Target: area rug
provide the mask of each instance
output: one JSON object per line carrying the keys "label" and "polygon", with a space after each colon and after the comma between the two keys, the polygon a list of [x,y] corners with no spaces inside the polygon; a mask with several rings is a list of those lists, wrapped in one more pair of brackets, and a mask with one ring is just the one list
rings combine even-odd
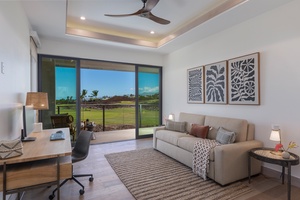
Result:
{"label": "area rug", "polygon": [[243,183],[239,182],[223,187],[211,180],[207,180],[205,181],[193,173],[191,169],[171,158],[153,149],[144,149],[140,150],[136,150],[104,155],[118,176],[134,197],[138,200],[215,200],[213,199],[223,200],[234,199],[253,190]]}

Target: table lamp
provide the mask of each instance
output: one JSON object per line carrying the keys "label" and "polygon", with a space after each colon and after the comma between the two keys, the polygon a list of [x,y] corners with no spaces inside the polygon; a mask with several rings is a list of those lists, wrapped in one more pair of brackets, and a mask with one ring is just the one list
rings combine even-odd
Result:
{"label": "table lamp", "polygon": [[279,142],[281,145],[281,142],[280,129],[275,129],[277,130],[272,129],[270,136],[270,140]]}
{"label": "table lamp", "polygon": [[174,121],[175,121],[175,115],[173,114],[169,114],[168,119]]}
{"label": "table lamp", "polygon": [[[270,136],[270,140],[275,141],[280,143],[278,144],[281,144],[281,140],[280,129],[272,129]],[[272,154],[280,155],[282,153],[280,152],[276,152],[274,148],[274,151],[271,151]]]}
{"label": "table lamp", "polygon": [[[27,94],[26,101],[26,105],[32,105],[34,110],[47,110],[49,109],[48,98],[48,94],[44,92],[28,92]],[[34,132],[40,132],[42,129],[42,123],[35,123],[34,126]],[[37,112],[36,117],[38,120],[38,114]]]}

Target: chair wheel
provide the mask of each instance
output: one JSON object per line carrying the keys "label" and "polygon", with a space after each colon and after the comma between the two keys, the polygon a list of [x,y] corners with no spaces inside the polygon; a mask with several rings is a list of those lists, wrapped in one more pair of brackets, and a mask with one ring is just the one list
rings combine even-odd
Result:
{"label": "chair wheel", "polygon": [[50,200],[54,199],[55,195],[53,195],[53,194],[49,196],[49,198]]}
{"label": "chair wheel", "polygon": [[80,195],[82,195],[86,192],[82,189],[79,190]]}
{"label": "chair wheel", "polygon": [[94,178],[92,177],[90,177],[89,180],[91,182],[93,182]]}

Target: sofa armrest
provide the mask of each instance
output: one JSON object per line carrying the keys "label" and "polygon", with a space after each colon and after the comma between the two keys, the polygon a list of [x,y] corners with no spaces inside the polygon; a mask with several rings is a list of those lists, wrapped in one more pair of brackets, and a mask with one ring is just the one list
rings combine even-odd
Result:
{"label": "sofa armrest", "polygon": [[161,126],[157,127],[154,127],[153,130],[153,148],[156,149],[156,132],[160,130],[165,130],[166,129],[165,126]]}
{"label": "sofa armrest", "polygon": [[167,128],[164,126],[158,126],[160,127],[155,127],[154,126],[153,131],[154,135],[158,130],[165,130]]}
{"label": "sofa armrest", "polygon": [[[215,165],[214,163],[215,171],[215,181],[223,185],[248,177],[248,154],[249,150],[263,146],[262,142],[255,140],[240,142],[226,145],[216,146],[214,150],[215,154]],[[252,175],[260,173],[261,169],[261,162],[254,159],[251,163],[251,169]]]}

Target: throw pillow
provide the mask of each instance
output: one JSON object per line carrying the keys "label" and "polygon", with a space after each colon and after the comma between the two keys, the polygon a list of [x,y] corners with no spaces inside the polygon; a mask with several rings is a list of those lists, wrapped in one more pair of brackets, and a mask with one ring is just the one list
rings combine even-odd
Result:
{"label": "throw pillow", "polygon": [[166,120],[166,129],[169,130],[181,132],[186,132],[186,122],[178,122],[170,120]]}
{"label": "throw pillow", "polygon": [[220,127],[217,132],[216,141],[222,144],[229,144],[234,143],[236,137],[236,133],[231,131],[229,131],[225,129],[222,127]]}
{"label": "throw pillow", "polygon": [[197,124],[192,124],[190,135],[194,135],[193,136],[201,138],[206,139],[207,135],[208,135],[209,127],[210,126],[205,126]]}

